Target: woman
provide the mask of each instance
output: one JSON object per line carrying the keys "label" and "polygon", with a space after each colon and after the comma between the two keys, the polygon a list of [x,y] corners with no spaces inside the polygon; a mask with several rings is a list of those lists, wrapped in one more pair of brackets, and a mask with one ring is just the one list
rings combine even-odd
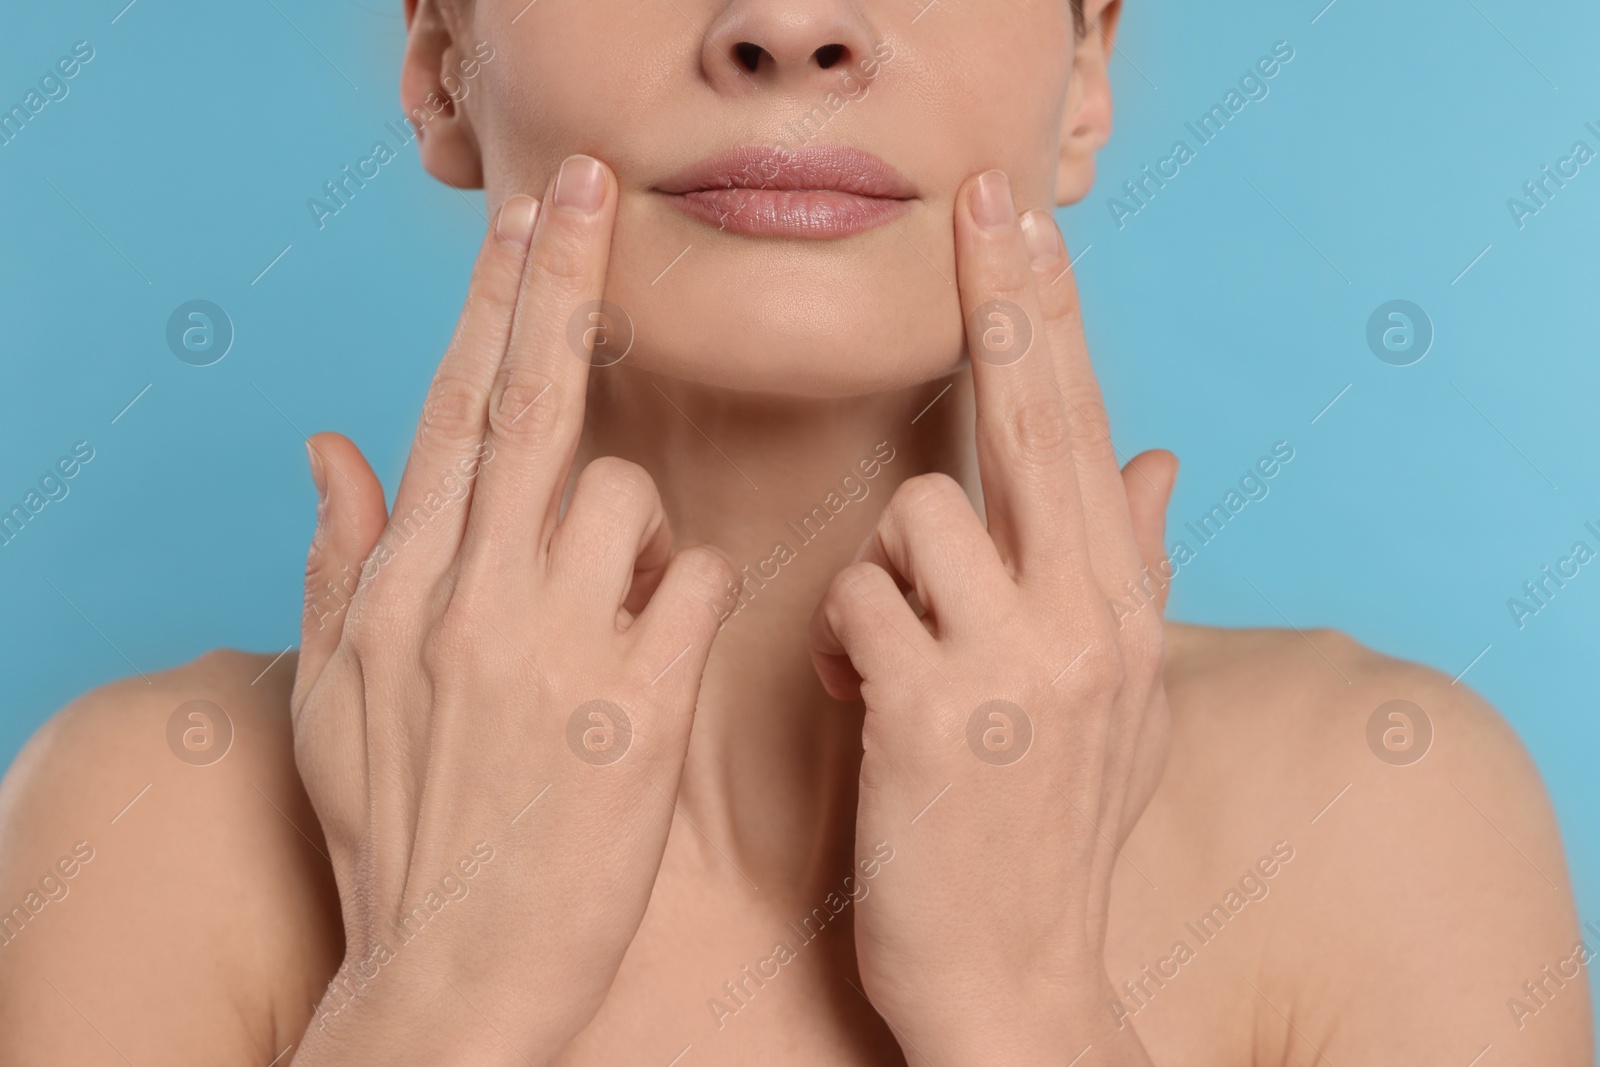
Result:
{"label": "woman", "polygon": [[6,1063],[1037,1063],[1589,1063],[1586,963],[1554,822],[1535,772],[1503,721],[1462,687],[1328,633],[1228,632],[1166,623],[1163,523],[1177,462],[1157,451],[1118,468],[1082,334],[1069,255],[1047,209],[1085,195],[1112,122],[1106,66],[1119,10],[1114,0],[911,3],[886,0],[410,0],[402,92],[429,172],[453,186],[483,186],[494,209],[460,325],[432,385],[393,513],[361,453],[334,433],[308,442],[319,505],[297,658],[225,654],[92,693],[52,720],[18,760],[4,787],[4,907],[21,902],[0,949],[0,1043]]}

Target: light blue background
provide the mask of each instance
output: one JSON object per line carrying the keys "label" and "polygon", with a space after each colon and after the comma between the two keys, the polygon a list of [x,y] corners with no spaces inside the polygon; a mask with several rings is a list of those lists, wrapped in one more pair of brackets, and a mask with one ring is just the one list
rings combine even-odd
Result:
{"label": "light blue background", "polygon": [[[1489,646],[1465,677],[1513,722],[1544,772],[1561,819],[1584,918],[1600,919],[1599,564],[1591,565],[1519,633],[1505,602],[1600,520],[1597,430],[1600,161],[1591,163],[1519,231],[1506,199],[1600,126],[1600,5],[1568,0],[1532,8],[1502,0],[1179,3],[1132,0],[1113,65],[1119,118],[1095,195],[1063,216],[1079,265],[1092,338],[1124,454],[1161,444],[1185,459],[1172,520],[1198,517],[1277,439],[1290,440],[1297,458],[1180,577],[1173,614],[1223,625],[1327,625],[1455,676]],[[319,233],[305,201],[380,139],[397,146],[400,0],[139,0],[113,23],[127,0],[64,3],[8,6],[0,21],[0,108],[10,108],[79,39],[98,54],[0,157],[0,508],[9,508],[74,441],[89,440],[97,456],[0,556],[1,764],[54,709],[92,685],[228,645],[275,652],[295,641],[301,564],[314,510],[300,433],[338,427],[360,442],[392,488],[424,388],[456,318],[483,221],[480,202],[427,179],[410,147]],[[1118,229],[1105,202],[1146,163],[1152,164],[1278,40],[1292,44],[1296,58],[1145,208]],[[204,370],[178,362],[163,342],[169,312],[194,297],[221,303],[239,331],[231,355]],[[1364,344],[1367,315],[1392,297],[1422,304],[1438,329],[1430,355],[1406,369],[1380,363]]]}

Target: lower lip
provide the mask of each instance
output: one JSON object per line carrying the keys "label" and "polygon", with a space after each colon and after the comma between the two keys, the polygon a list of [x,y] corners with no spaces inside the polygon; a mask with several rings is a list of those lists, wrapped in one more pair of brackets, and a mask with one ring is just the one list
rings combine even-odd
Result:
{"label": "lower lip", "polygon": [[831,190],[770,190],[737,188],[708,190],[669,195],[690,216],[728,232],[747,236],[803,238],[824,240],[846,237],[874,229],[909,211],[909,201],[867,196]]}

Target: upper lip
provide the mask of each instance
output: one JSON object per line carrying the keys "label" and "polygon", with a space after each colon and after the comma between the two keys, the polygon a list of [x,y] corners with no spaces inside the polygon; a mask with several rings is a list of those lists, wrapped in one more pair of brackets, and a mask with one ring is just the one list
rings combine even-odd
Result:
{"label": "upper lip", "polygon": [[871,153],[843,145],[831,144],[791,149],[778,146],[750,146],[733,149],[699,161],[654,186],[659,193],[680,194],[729,189],[780,191],[832,191],[879,199],[908,200],[918,195],[908,179],[893,167]]}

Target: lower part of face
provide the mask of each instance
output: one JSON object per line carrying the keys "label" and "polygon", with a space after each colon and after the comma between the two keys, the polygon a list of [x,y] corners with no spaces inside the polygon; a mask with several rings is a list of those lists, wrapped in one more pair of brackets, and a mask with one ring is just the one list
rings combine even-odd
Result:
{"label": "lower part of face", "polygon": [[[467,104],[481,147],[490,203],[519,192],[541,195],[564,157],[580,151],[604,160],[617,174],[621,192],[605,296],[631,319],[635,339],[628,361],[652,372],[720,388],[813,397],[848,396],[909,387],[948,374],[964,357],[965,334],[956,279],[953,219],[956,190],[971,175],[996,167],[1010,174],[1019,208],[1050,207],[1074,38],[1068,0],[624,0],[477,0],[464,29],[494,49]],[[722,187],[684,194],[685,174],[719,158],[697,185]],[[773,191],[773,184],[816,186],[814,193]]]}

